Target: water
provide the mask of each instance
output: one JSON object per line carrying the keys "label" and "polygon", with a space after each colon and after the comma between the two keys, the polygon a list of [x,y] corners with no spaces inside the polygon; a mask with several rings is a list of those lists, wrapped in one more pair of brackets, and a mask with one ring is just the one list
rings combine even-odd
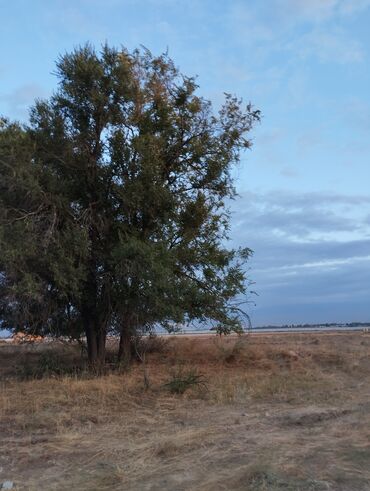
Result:
{"label": "water", "polygon": [[[249,329],[245,328],[245,332],[250,333],[259,333],[289,332],[293,333],[312,332],[336,332],[341,331],[345,332],[352,331],[362,331],[365,329],[370,329],[370,324],[366,326],[362,325],[354,326],[344,326],[340,325],[330,326],[324,326],[296,327],[253,327]],[[173,334],[175,335],[194,334],[210,334],[216,332],[205,329],[199,330],[184,330],[178,333]]]}
{"label": "water", "polygon": [[[368,325],[346,326],[341,325],[329,326],[325,326],[295,327],[253,327],[249,329],[245,329],[245,333],[271,333],[288,332],[293,333],[316,332],[342,332],[370,330],[370,324]],[[208,329],[191,329],[187,330],[185,329],[176,333],[169,333],[162,331],[157,333],[161,335],[173,335],[175,336],[182,335],[212,334],[216,332]],[[7,338],[12,334],[8,331],[4,330],[0,330],[0,338]]]}

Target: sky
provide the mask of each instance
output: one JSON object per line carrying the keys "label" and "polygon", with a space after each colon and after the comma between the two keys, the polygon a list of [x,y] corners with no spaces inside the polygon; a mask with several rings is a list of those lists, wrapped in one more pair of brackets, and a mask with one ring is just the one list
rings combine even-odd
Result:
{"label": "sky", "polygon": [[248,274],[258,295],[250,295],[249,311],[253,325],[329,322],[370,321],[370,29],[370,0],[31,0],[0,1],[2,55],[0,59],[0,114],[21,121],[27,121],[28,109],[36,97],[48,97],[56,87],[56,78],[53,74],[56,57],[88,41],[98,47],[103,43],[132,49],[143,45],[156,54],[167,51],[184,74],[198,77],[199,93],[213,102],[216,109],[221,104],[224,92],[236,94],[262,111],[262,121],[252,132],[253,147],[243,155],[235,173],[238,197],[231,205],[232,213],[231,244],[253,248],[254,254],[249,264]]}

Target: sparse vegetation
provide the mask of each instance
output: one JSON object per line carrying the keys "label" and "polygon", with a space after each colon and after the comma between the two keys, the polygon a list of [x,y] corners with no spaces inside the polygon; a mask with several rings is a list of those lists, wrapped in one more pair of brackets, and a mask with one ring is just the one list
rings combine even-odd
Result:
{"label": "sparse vegetation", "polygon": [[203,375],[197,372],[197,370],[193,368],[190,368],[186,370],[182,367],[180,367],[172,373],[172,376],[170,381],[164,384],[164,387],[168,389],[171,393],[178,394],[183,394],[189,389],[196,387],[206,389],[207,385],[206,381]]}
{"label": "sparse vegetation", "polygon": [[260,466],[253,466],[247,471],[245,475],[240,478],[240,484],[243,482],[248,491],[323,491],[331,488],[328,483],[312,479],[298,479],[293,476],[282,475],[281,473],[270,468],[265,464],[261,464]]}
{"label": "sparse vegetation", "polygon": [[[1,479],[14,479],[19,490],[89,490],[96,489],[220,491],[225,489],[261,491],[292,490],[367,491],[370,478],[368,463],[370,432],[370,409],[368,397],[370,386],[370,343],[363,344],[365,334],[321,334],[317,343],[318,334],[248,335],[242,341],[236,336],[222,339],[223,348],[234,355],[231,360],[222,355],[213,337],[171,337],[165,339],[165,349],[148,350],[146,361],[151,385],[145,389],[142,382],[142,362],[134,362],[130,370],[121,372],[113,368],[100,378],[84,372],[65,372],[54,366],[51,357],[63,351],[64,369],[75,367],[79,359],[79,347],[58,344],[25,346],[0,345],[0,374],[1,378],[0,407],[0,457]],[[178,374],[179,362],[184,380],[190,374],[203,376],[208,390],[200,390],[196,383],[179,395],[168,390],[169,374]],[[43,378],[21,378],[17,368],[22,361],[31,369],[44,367]]]}

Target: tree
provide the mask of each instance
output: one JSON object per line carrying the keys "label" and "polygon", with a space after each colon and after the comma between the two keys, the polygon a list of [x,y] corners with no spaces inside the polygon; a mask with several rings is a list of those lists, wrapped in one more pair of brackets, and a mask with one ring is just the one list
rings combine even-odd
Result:
{"label": "tree", "polygon": [[224,201],[235,196],[230,170],[239,160],[241,150],[250,147],[249,132],[260,116],[259,111],[228,94],[218,114],[214,113],[210,102],[197,95],[197,85],[194,79],[181,75],[166,53],[156,58],[146,49],[130,51],[104,46],[99,54],[89,44],[61,57],[57,63],[58,88],[49,100],[37,101],[31,110],[29,125],[23,126],[3,121],[0,130],[0,206],[0,314],[4,326],[44,334],[86,336],[90,365],[99,370],[104,363],[106,335],[110,332],[120,333],[120,355],[129,356],[131,336],[139,330],[149,330],[159,323],[169,329],[177,323],[213,321],[226,332],[240,329],[242,309],[235,299],[246,293],[247,281],[243,264],[251,254],[250,249],[228,250],[226,246],[230,215]]}

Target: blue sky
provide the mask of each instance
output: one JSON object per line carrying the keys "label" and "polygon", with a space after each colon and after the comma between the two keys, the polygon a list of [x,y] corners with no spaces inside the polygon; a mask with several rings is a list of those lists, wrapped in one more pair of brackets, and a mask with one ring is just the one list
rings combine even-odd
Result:
{"label": "blue sky", "polygon": [[255,252],[248,271],[259,296],[255,297],[256,307],[250,307],[253,324],[370,320],[370,69],[370,0],[69,0],[14,0],[0,3],[2,57],[0,61],[0,114],[22,120],[27,119],[27,109],[36,97],[48,97],[57,83],[53,73],[56,56],[88,41],[98,46],[106,41],[115,46],[123,45],[131,49],[143,44],[156,54],[166,50],[185,74],[198,76],[200,93],[219,105],[225,91],[237,94],[261,109],[263,121],[253,132],[253,149],[244,156],[236,174],[240,199],[233,203],[232,243],[251,247]]}

